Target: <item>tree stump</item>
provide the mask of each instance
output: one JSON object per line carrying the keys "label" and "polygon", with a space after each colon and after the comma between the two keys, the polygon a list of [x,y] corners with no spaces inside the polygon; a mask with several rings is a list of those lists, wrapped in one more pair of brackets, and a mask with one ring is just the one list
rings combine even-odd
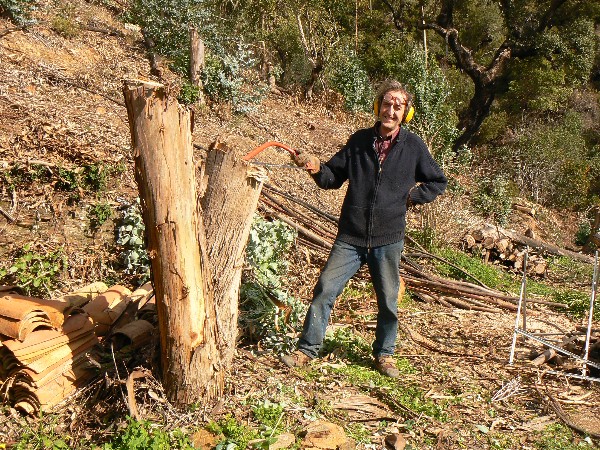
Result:
{"label": "tree stump", "polygon": [[[135,174],[141,201],[154,282],[160,335],[162,380],[169,400],[178,405],[214,400],[222,395],[225,371],[233,354],[237,329],[237,295],[241,270],[241,259],[262,184],[260,177],[253,177],[246,163],[239,162],[231,155],[217,149],[210,150],[205,170],[208,187],[202,201],[206,211],[202,212],[198,200],[191,134],[190,112],[168,96],[163,85],[137,80],[124,83],[124,92],[131,132],[135,163]],[[210,231],[205,234],[204,219]]]}

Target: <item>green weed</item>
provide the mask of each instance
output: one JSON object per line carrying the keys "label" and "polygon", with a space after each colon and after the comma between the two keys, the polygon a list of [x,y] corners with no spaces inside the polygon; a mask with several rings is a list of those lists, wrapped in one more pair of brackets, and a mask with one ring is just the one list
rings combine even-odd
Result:
{"label": "green weed", "polygon": [[[586,293],[571,289],[563,289],[554,292],[552,296],[552,300],[559,303],[562,303],[568,306],[568,310],[573,316],[578,318],[585,317],[589,314],[591,291],[590,293]],[[595,320],[600,320],[600,312],[596,307],[593,315]]]}
{"label": "green weed", "polygon": [[32,250],[32,244],[29,243],[23,246],[16,254],[13,263],[8,267],[0,268],[0,283],[19,286],[27,295],[47,296],[56,286],[60,275],[67,267],[67,260],[62,248],[43,254],[38,253]]}
{"label": "green weed", "polygon": [[443,407],[426,398],[423,390],[416,386],[408,385],[401,375],[415,374],[416,370],[408,360],[402,358],[397,360],[397,366],[400,371],[400,378],[396,379],[392,379],[383,375],[376,371],[369,368],[353,365],[332,369],[333,372],[343,375],[347,382],[359,387],[366,387],[371,395],[373,395],[372,389],[380,390],[385,393],[385,401],[389,400],[388,402],[393,409],[398,404],[407,408],[416,413],[421,413],[437,419],[441,421],[447,421],[447,416]]}
{"label": "green weed", "polygon": [[360,444],[369,444],[371,440],[372,432],[363,424],[359,423],[355,423],[349,422],[345,428],[347,435],[357,443]]}
{"label": "green weed", "polygon": [[266,436],[271,437],[275,434],[281,433],[284,430],[282,421],[284,414],[284,409],[282,403],[274,403],[267,400],[262,400],[252,407],[252,410],[255,420],[261,424],[261,429]]}
{"label": "green weed", "polygon": [[[496,267],[485,263],[479,259],[468,255],[460,251],[448,248],[437,249],[437,254],[461,268],[491,288],[515,293],[520,293],[521,278],[507,273]],[[567,305],[568,311],[576,317],[582,317],[589,309],[589,293],[567,288],[557,288],[536,280],[528,279],[526,286],[527,295],[541,296],[549,300]],[[591,268],[567,258],[558,258],[551,261],[549,265],[550,271],[557,270],[558,278],[567,277],[572,273],[574,280],[589,281],[591,286]],[[435,266],[441,275],[453,278],[472,282],[474,280],[461,271],[445,263],[437,261]],[[595,317],[600,317],[600,312],[596,312]]]}
{"label": "green weed", "polygon": [[439,261],[434,262],[440,275],[464,281],[473,282],[473,278],[464,273],[466,272],[479,280],[491,288],[500,289],[514,289],[519,287],[519,280],[505,273],[493,266],[485,263],[479,258],[467,255],[466,253],[450,248],[443,248],[436,251],[438,255],[464,270],[464,272],[443,262]]}
{"label": "green weed", "polygon": [[576,261],[567,257],[555,257],[548,260],[548,271],[552,279],[564,283],[574,283],[591,285],[593,274],[593,267],[589,264]]}
{"label": "green weed", "polygon": [[519,441],[518,437],[510,434],[497,432],[490,432],[487,436],[488,442],[491,450],[506,450],[510,449],[517,448]]}
{"label": "green weed", "polygon": [[76,21],[69,17],[62,15],[56,15],[52,20],[51,24],[51,28],[57,33],[63,37],[69,39],[73,38],[78,36],[80,30],[79,26]]}
{"label": "green weed", "polygon": [[107,187],[110,171],[106,165],[101,163],[97,164],[90,164],[83,167],[82,183],[85,187],[97,193],[105,191]]}
{"label": "green weed", "polygon": [[102,450],[162,450],[166,449],[181,450],[191,450],[195,449],[190,440],[179,428],[170,433],[161,429],[147,421],[137,421],[130,418],[125,429],[120,431],[112,441],[103,445]]}
{"label": "green weed", "polygon": [[370,363],[371,346],[363,337],[348,328],[339,328],[332,333],[328,333],[325,338],[323,345],[323,350],[326,354],[335,352],[352,363],[361,364]]}
{"label": "green weed", "polygon": [[[216,450],[224,450],[230,448],[236,448],[245,449],[250,441],[259,438],[258,433],[254,430],[248,428],[238,423],[234,417],[230,415],[227,415],[216,422],[212,421],[206,426],[207,430],[216,435],[221,435],[222,439],[216,447]],[[237,447],[228,447],[233,444]]]}
{"label": "green weed", "polygon": [[112,215],[112,206],[108,203],[102,202],[94,205],[89,209],[88,213],[88,217],[90,224],[90,229],[94,232],[98,230]]}
{"label": "green weed", "polygon": [[594,448],[588,442],[576,435],[566,426],[557,423],[548,426],[542,431],[540,440],[535,444],[537,449],[542,450],[579,450],[587,448]]}
{"label": "green weed", "polygon": [[33,424],[25,423],[23,429],[19,442],[12,448],[15,450],[41,450],[45,449],[58,450],[68,450],[72,449],[69,436],[64,436],[55,430],[58,424],[59,418],[55,416],[40,416]]}

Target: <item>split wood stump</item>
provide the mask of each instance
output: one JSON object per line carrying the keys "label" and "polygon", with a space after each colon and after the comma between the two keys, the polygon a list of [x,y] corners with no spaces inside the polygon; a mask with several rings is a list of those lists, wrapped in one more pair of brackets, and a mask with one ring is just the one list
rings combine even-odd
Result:
{"label": "split wood stump", "polygon": [[169,95],[163,85],[147,81],[134,80],[125,82],[123,91],[127,108],[134,153],[135,169],[152,269],[160,335],[162,381],[170,401],[178,405],[214,400],[223,394],[224,376],[233,356],[237,334],[238,293],[244,249],[265,176],[238,159],[222,145],[211,146],[203,171],[202,183],[205,188],[203,197],[199,200],[193,156],[190,112]]}

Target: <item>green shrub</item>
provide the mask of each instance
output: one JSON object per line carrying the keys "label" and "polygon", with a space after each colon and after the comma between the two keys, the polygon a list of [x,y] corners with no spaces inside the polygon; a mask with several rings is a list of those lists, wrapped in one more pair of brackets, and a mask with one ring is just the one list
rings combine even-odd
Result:
{"label": "green shrub", "polygon": [[546,205],[573,208],[586,206],[592,193],[596,163],[593,150],[588,148],[584,139],[582,122],[576,113],[569,112],[561,119],[548,123],[538,123],[530,117],[524,118],[528,122],[521,125],[521,129],[510,145],[495,149],[494,160],[488,162],[494,165],[494,172],[502,173],[514,180],[521,192],[535,201]]}
{"label": "green shrub", "polygon": [[[256,216],[251,229],[246,250],[246,261],[251,269],[245,272],[240,292],[240,325],[244,328],[251,330],[251,334],[260,339],[263,347],[271,349],[276,352],[288,352],[294,348],[294,339],[286,334],[287,328],[299,329],[306,310],[305,305],[286,292],[281,282],[281,278],[285,273],[288,267],[288,263],[285,257],[296,237],[296,232],[284,223],[278,220],[270,222]],[[285,305],[284,309],[275,304]]]}
{"label": "green shrub", "polygon": [[79,33],[79,26],[76,21],[69,17],[61,15],[56,15],[52,20],[51,24],[51,28],[60,35],[65,38],[70,39],[76,37]]}
{"label": "green shrub", "polygon": [[82,182],[83,185],[91,190],[96,193],[105,191],[107,187],[109,174],[110,170],[107,166],[101,163],[96,164],[91,164],[85,165],[83,169]]}
{"label": "green shrub", "polygon": [[181,104],[188,105],[196,103],[201,97],[201,89],[197,86],[186,81],[182,86],[178,98],[178,100]]}
{"label": "green shrub", "polygon": [[112,213],[112,206],[108,203],[98,203],[92,206],[91,206],[88,212],[88,217],[90,224],[90,228],[92,231],[96,231],[111,217]]}
{"label": "green shrub", "polygon": [[246,45],[239,43],[234,50],[216,53],[206,53],[205,67],[202,73],[202,79],[205,92],[212,100],[219,102],[227,102],[232,105],[234,112],[244,113],[253,111],[255,107],[265,96],[268,90],[267,86],[257,78],[255,72],[251,70],[256,64],[250,48]]}
{"label": "green shrub", "polygon": [[511,181],[504,177],[500,176],[493,178],[484,178],[479,180],[477,190],[472,199],[472,203],[476,210],[487,218],[494,220],[501,225],[506,224],[512,209],[512,205],[516,190]]}
{"label": "green shrub", "polygon": [[55,185],[55,189],[62,191],[72,192],[76,190],[80,185],[80,179],[79,175],[76,171],[63,168],[59,166],[58,171],[58,179]]}
{"label": "green shrub", "polygon": [[360,59],[351,51],[348,50],[337,53],[338,57],[333,60],[327,72],[331,87],[338,92],[344,97],[344,104],[346,109],[353,112],[358,111],[371,112],[373,108],[373,94],[370,81],[366,72],[363,68]]}
{"label": "green shrub", "polygon": [[126,19],[140,26],[145,34],[154,44],[153,51],[165,56],[171,63],[172,69],[182,75],[187,75],[190,58],[189,25],[195,26],[204,41],[206,50],[205,65],[202,75],[204,89],[209,98],[215,101],[231,103],[235,112],[243,113],[251,110],[266,94],[267,86],[259,80],[251,69],[255,68],[256,62],[252,46],[244,43],[242,39],[231,39],[231,30],[224,25],[222,20],[214,20],[221,12],[214,8],[211,2],[203,0],[135,0],[130,6]]}
{"label": "green shrub", "polygon": [[150,278],[150,260],[146,250],[145,235],[145,226],[142,217],[138,198],[137,201],[129,205],[123,210],[122,215],[116,226],[116,242],[121,248],[119,258],[124,269],[127,274],[137,275],[142,283]]}
{"label": "green shrub", "polygon": [[[415,118],[407,125],[410,129],[416,132],[427,144],[433,154],[444,168],[457,162],[455,155],[452,149],[455,141],[459,134],[456,125],[458,118],[449,101],[452,91],[444,73],[435,61],[426,61],[424,51],[417,45],[410,46],[406,44],[403,48],[404,52],[399,55],[394,76],[406,84],[414,96]],[[465,155],[469,153],[465,150],[461,150]]]}
{"label": "green shrub", "polygon": [[36,9],[37,0],[2,0],[0,3],[0,11],[9,15],[12,21],[19,25],[29,25],[36,22],[32,18],[32,12]]}
{"label": "green shrub", "polygon": [[575,244],[581,246],[585,245],[590,237],[591,231],[591,225],[589,221],[585,220],[585,221],[581,222],[576,233],[575,240]]}

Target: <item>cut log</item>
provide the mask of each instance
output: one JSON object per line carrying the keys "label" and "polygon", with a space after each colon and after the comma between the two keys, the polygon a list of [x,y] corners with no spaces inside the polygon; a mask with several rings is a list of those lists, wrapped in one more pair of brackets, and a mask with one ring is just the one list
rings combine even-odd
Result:
{"label": "cut log", "polygon": [[497,249],[500,254],[506,254],[510,249],[511,244],[509,239],[505,238],[503,238],[496,241],[495,242],[495,248]]}
{"label": "cut log", "polygon": [[534,217],[536,213],[536,212],[535,208],[534,208],[516,203],[512,205],[512,209],[526,214],[532,217]]}
{"label": "cut log", "polygon": [[[565,256],[578,261],[592,264],[594,259],[587,255],[571,251],[560,247],[556,245],[547,243],[540,240],[525,236],[518,233],[488,224],[486,224],[481,228],[474,230],[470,233],[474,238],[476,242],[483,243],[484,248],[489,248],[489,242],[491,238],[495,242],[507,238],[515,244],[529,247],[533,249],[538,249],[546,253],[559,256]],[[517,269],[523,266],[519,264],[514,265]],[[488,254],[482,256],[489,258]]]}
{"label": "cut log", "polygon": [[475,238],[472,235],[468,234],[464,236],[463,240],[465,243],[466,248],[469,249],[473,248],[475,246],[476,242]]}
{"label": "cut log", "polygon": [[535,366],[539,366],[543,364],[548,361],[552,360],[556,355],[556,351],[553,349],[547,349],[530,362],[532,363],[531,364]]}
{"label": "cut log", "polygon": [[508,230],[502,230],[502,234],[516,243],[534,248],[540,249],[545,252],[554,255],[561,256],[565,256],[575,260],[587,263],[592,264],[593,260],[590,256],[564,249],[553,244],[546,243],[539,240],[533,239],[527,237]]}

